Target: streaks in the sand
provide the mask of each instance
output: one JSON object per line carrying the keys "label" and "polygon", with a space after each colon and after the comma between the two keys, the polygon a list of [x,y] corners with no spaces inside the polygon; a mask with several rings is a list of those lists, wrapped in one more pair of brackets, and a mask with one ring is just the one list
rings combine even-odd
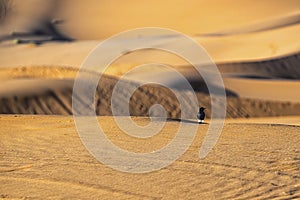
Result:
{"label": "streaks in the sand", "polygon": [[[31,197],[47,195],[59,198],[75,197],[71,195],[84,198],[115,195],[121,198],[147,198],[151,199],[160,198],[190,198],[197,197],[221,199],[254,199],[277,198],[297,199],[300,194],[299,176],[300,162],[298,143],[299,127],[283,126],[274,126],[254,124],[227,124],[216,148],[206,159],[200,160],[196,157],[207,125],[201,126],[193,144],[187,152],[172,165],[157,172],[138,175],[118,172],[106,167],[95,160],[85,151],[76,134],[71,117],[65,116],[24,116],[18,117],[8,116],[1,117],[0,123],[13,124],[9,127],[3,125],[0,133],[1,139],[0,166],[7,171],[0,174],[0,194],[5,194],[11,197],[18,197],[27,196]],[[136,148],[138,145],[128,139],[124,140],[120,135],[111,133],[110,137],[117,141],[121,140],[128,147]],[[110,117],[100,117],[99,121],[105,122],[106,126],[112,133],[116,130],[111,128],[114,120]],[[167,122],[166,129],[171,130],[175,129],[178,125],[177,121]],[[167,141],[172,137],[167,134],[160,134],[160,140]],[[136,117],[135,121],[147,122],[148,118],[141,118]],[[29,165],[33,167],[20,170],[12,170]]]}
{"label": "streaks in the sand", "polygon": [[[43,190],[44,192],[43,196],[58,198],[66,197],[65,194],[67,191],[69,198],[86,198],[87,193],[89,198],[97,198],[101,197],[101,199],[107,199],[113,196],[118,197],[126,198],[153,199],[159,199],[158,197],[152,196],[148,196],[143,194],[135,193],[128,191],[120,190],[109,187],[99,184],[95,185],[86,183],[78,182],[74,182],[66,180],[45,179],[16,177],[10,176],[0,176],[0,182],[4,182],[12,184],[21,184],[26,187],[19,188],[21,194],[23,190],[27,190],[28,198],[32,195],[29,193],[34,191],[38,188],[39,190]],[[18,196],[18,191],[11,195],[14,196]],[[6,189],[9,189],[9,186],[5,186]],[[55,187],[55,193],[53,190]]]}
{"label": "streaks in the sand", "polygon": [[30,165],[26,165],[15,167],[0,167],[0,173],[11,172],[24,170],[28,170],[28,169],[32,168],[33,165],[29,164]]}
{"label": "streaks in the sand", "polygon": [[[17,93],[13,95],[2,95],[0,98],[0,114],[28,114],[59,115],[70,115],[72,92],[72,85],[73,81],[64,80],[65,86],[49,88],[39,92],[39,89],[29,91],[33,94],[21,95]],[[248,99],[242,98],[229,97],[227,100],[227,117],[245,117],[243,118],[268,116],[287,115],[296,114],[300,108],[300,104],[287,102],[278,102],[263,100]],[[171,92],[165,88],[151,85],[145,85],[137,90],[132,97],[130,103],[130,111],[132,115],[141,116],[147,116],[149,107],[156,103],[163,105],[167,111],[168,117],[176,119],[180,114],[179,103],[173,100]],[[98,89],[96,97],[96,112],[101,115],[108,116],[112,115],[110,107],[111,91],[117,80],[110,78],[105,78],[101,81],[108,87],[106,88]],[[210,98],[204,93],[200,92],[196,95],[203,106],[210,107]],[[84,97],[77,97],[83,105],[85,101]],[[167,97],[161,101],[160,95],[166,96]],[[39,82],[37,80],[35,87],[40,87]],[[25,91],[20,88],[23,86],[19,84],[21,93]],[[50,78],[45,83],[53,81]],[[147,102],[140,101],[147,98]],[[52,83],[56,83],[55,79]],[[208,112],[208,116],[210,116],[210,112]]]}

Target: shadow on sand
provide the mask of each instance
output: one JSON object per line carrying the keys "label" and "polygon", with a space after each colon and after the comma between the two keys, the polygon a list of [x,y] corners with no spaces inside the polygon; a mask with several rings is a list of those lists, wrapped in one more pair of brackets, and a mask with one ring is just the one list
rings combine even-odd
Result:
{"label": "shadow on sand", "polygon": [[168,118],[167,121],[181,122],[186,123],[195,124],[204,125],[209,123],[204,122],[199,124],[197,121],[190,120],[186,119],[170,118]]}

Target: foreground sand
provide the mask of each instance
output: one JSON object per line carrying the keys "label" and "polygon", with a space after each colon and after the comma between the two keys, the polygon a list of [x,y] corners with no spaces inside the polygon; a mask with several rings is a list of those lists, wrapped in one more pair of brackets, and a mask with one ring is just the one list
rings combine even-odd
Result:
{"label": "foreground sand", "polygon": [[[199,160],[198,153],[208,125],[200,125],[195,139],[192,145],[184,155],[171,165],[159,171],[145,174],[134,174],[122,173],[111,169],[98,162],[89,154],[80,141],[75,129],[72,117],[58,116],[24,116],[2,115],[0,119],[0,186],[0,198],[29,199],[109,199],[113,198],[126,199],[226,199],[234,198],[241,199],[264,199],[268,198],[281,199],[295,199],[300,198],[300,162],[299,135],[300,127],[288,123],[295,124],[296,117],[288,118],[282,118],[283,125],[246,123],[242,120],[231,120],[227,122],[218,143],[212,152],[204,160]],[[158,148],[165,144],[172,138],[178,127],[179,122],[168,122],[162,133],[148,140],[135,140],[122,134],[115,126],[111,117],[99,117],[99,121],[108,134],[109,138],[121,147],[133,151],[140,152]],[[134,118],[139,124],[147,123],[148,118]]]}

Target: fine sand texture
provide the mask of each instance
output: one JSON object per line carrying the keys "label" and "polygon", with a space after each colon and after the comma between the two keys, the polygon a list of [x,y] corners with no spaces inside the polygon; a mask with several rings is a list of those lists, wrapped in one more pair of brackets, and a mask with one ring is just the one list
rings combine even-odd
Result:
{"label": "fine sand texture", "polygon": [[[89,154],[81,142],[77,134],[72,117],[54,116],[23,116],[1,115],[0,120],[1,129],[0,134],[1,139],[0,152],[0,197],[6,199],[110,199],[114,198],[123,199],[300,199],[300,171],[299,126],[289,125],[289,119],[283,119],[284,124],[279,125],[274,123],[260,124],[235,120],[227,122],[217,144],[207,157],[203,159],[198,158],[199,150],[209,124],[199,125],[195,139],[185,154],[172,164],[158,171],[142,174],[133,174],[116,171],[102,164]],[[170,141],[174,136],[179,126],[179,122],[167,122],[165,126],[160,133],[146,140],[133,138],[120,131],[111,117],[99,117],[98,120],[109,139],[121,148],[136,152],[148,152],[159,149]],[[139,124],[145,124],[149,122],[148,118],[134,117],[134,121]]]}

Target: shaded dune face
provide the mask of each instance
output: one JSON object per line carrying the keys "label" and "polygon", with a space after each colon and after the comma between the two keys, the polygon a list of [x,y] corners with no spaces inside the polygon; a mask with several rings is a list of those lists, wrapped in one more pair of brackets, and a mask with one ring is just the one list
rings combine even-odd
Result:
{"label": "shaded dune face", "polygon": [[[76,71],[70,69],[69,74],[67,69],[61,70],[69,79],[61,79],[53,78],[54,71],[58,77],[63,74],[59,74],[59,70],[52,68],[48,69],[44,68],[33,68],[31,69],[22,68],[23,70],[10,69],[12,76],[19,89],[17,92],[11,88],[10,89],[15,92],[9,93],[9,87],[6,87],[6,94],[2,91],[0,99],[0,114],[43,114],[72,115],[72,93],[74,80],[70,77],[74,76]],[[131,116],[148,116],[150,107],[155,104],[159,104],[164,107],[169,118],[181,118],[181,108],[174,94],[170,89],[156,85],[147,84],[140,87],[133,93],[128,104],[129,110]],[[228,96],[227,101],[227,117],[257,117],[266,116],[293,115],[297,114],[300,109],[300,103],[280,102],[242,98],[235,96]],[[94,101],[97,115],[108,116],[112,115],[111,106],[111,99],[114,86],[119,81],[128,87],[137,85],[136,83],[105,75],[101,77]],[[206,116],[210,117],[210,98],[206,91],[195,91],[200,105],[208,108]],[[74,109],[79,109],[79,112],[83,112],[92,105],[87,105],[84,95],[74,96],[80,101],[82,106]],[[32,80],[35,86],[27,91],[22,82],[24,79],[24,75]],[[123,101],[125,93],[118,93],[114,100],[117,101]],[[195,118],[196,109],[189,107],[191,113],[190,118]],[[44,70],[44,72],[36,72],[39,70]],[[40,79],[42,75],[44,79]],[[46,85],[43,89],[43,84]]]}
{"label": "shaded dune face", "polygon": [[4,20],[5,17],[8,9],[8,1],[4,0],[3,0],[1,1],[0,2],[0,23],[3,19]]}
{"label": "shaded dune face", "polygon": [[47,1],[39,0],[18,1],[12,0],[1,0],[0,5],[0,21],[2,17],[3,24],[0,31],[0,42],[7,41],[15,39],[17,44],[32,43],[37,44],[41,44],[45,42],[56,41],[72,41],[71,38],[61,33],[57,26],[63,21],[55,18],[55,13],[60,7],[60,1],[54,0],[45,0]]}
{"label": "shaded dune face", "polygon": [[[49,80],[45,80],[42,82],[47,82],[48,87],[38,91],[37,92],[27,91],[27,93],[23,91],[18,91],[19,95],[14,92],[13,94],[5,93],[0,99],[1,106],[0,107],[0,113],[5,114],[45,114],[72,115],[72,108],[73,80],[64,80],[64,85],[58,84],[57,80]],[[174,94],[167,88],[155,85],[145,85],[140,87],[134,92],[129,101],[128,104],[130,115],[135,116],[148,116],[149,109],[155,104],[161,104],[166,110],[167,116],[173,118],[180,118],[180,106]],[[101,115],[108,116],[112,115],[111,104],[113,88],[118,81],[118,79],[111,77],[103,76],[100,81],[96,91],[96,95],[94,100],[95,110],[97,115]],[[78,114],[79,113],[85,114],[87,110],[89,110],[91,105],[85,94],[74,95],[75,100],[81,103],[75,108]],[[122,93],[117,93],[114,97],[114,101],[118,102],[123,101],[127,95],[127,91],[129,87],[134,87],[137,85],[133,82],[124,81],[120,80],[121,84],[126,86]],[[199,95],[204,103],[208,104],[208,97],[204,94],[199,94]],[[121,110],[126,108],[121,107],[119,113],[121,115],[125,115],[125,111]],[[35,84],[41,84],[38,79]],[[88,88],[89,81],[85,81]]]}
{"label": "shaded dune face", "polygon": [[243,78],[248,78],[277,79],[291,79],[300,80],[300,72],[299,68],[300,58],[300,54],[294,54],[289,56],[268,60],[262,61],[248,62],[222,63],[218,64],[218,67],[222,73],[230,73],[230,75],[234,75],[239,76]]}

